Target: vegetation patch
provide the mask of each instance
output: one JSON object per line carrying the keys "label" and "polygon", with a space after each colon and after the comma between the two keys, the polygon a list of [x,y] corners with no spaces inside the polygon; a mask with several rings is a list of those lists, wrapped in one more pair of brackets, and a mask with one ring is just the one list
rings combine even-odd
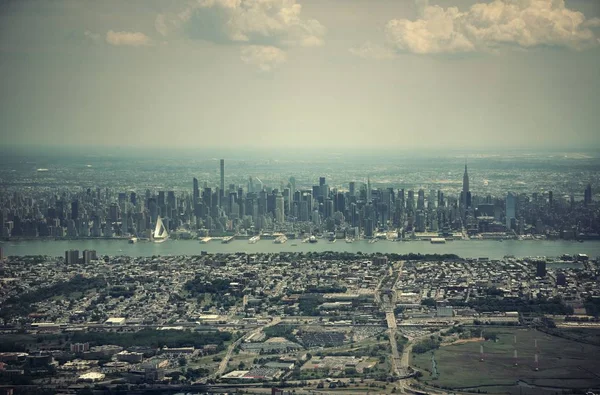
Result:
{"label": "vegetation patch", "polygon": [[161,330],[145,329],[137,332],[118,333],[114,332],[89,332],[83,333],[77,332],[73,334],[72,342],[88,342],[94,345],[103,345],[110,344],[125,347],[130,347],[134,346],[158,348],[166,346],[171,348],[178,347],[192,347],[199,348],[208,344],[217,344],[219,352],[223,347],[223,343],[232,339],[232,335],[228,332],[199,332],[172,330]]}

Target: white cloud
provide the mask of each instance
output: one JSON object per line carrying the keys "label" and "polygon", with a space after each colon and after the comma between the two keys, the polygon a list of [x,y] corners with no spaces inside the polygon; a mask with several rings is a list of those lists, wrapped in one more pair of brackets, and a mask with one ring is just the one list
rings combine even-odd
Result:
{"label": "white cloud", "polygon": [[245,46],[241,49],[241,59],[246,63],[256,66],[263,71],[270,71],[285,62],[287,58],[286,52],[281,48],[298,47],[316,47],[323,46],[326,29],[320,22],[314,19],[305,19],[301,17],[302,6],[294,0],[196,0],[181,11],[159,14],[155,20],[155,30],[164,37],[182,36],[209,41],[220,44],[240,44]]}
{"label": "white cloud", "polygon": [[93,32],[89,30],[86,30],[84,33],[85,39],[86,39],[94,43],[98,43],[102,41],[102,39],[101,35]]}
{"label": "white cloud", "polygon": [[244,46],[241,50],[241,59],[244,63],[258,67],[259,70],[267,72],[271,71],[287,61],[287,57],[286,53],[277,47],[269,46],[250,45],[248,46]]}
{"label": "white cloud", "polygon": [[116,32],[110,29],[106,34],[106,43],[116,46],[145,46],[152,44],[151,38],[140,32],[125,32],[127,31]]}
{"label": "white cloud", "polygon": [[166,16],[163,14],[158,14],[155,20],[155,28],[161,35],[166,36],[167,36],[169,32],[169,28],[167,25]]}
{"label": "white cloud", "polygon": [[164,36],[179,32],[183,29],[194,38],[198,38],[218,42],[235,42],[262,45],[266,44],[280,46],[301,46],[310,47],[323,45],[326,29],[319,21],[312,19],[302,19],[300,15],[303,7],[294,0],[198,0],[179,13],[159,14],[155,21],[155,29]]}
{"label": "white cloud", "polygon": [[158,14],[155,20],[155,28],[161,35],[165,37],[169,35],[182,29],[183,25],[190,20],[193,11],[198,5],[190,6],[182,11],[178,13],[168,13]]}
{"label": "white cloud", "polygon": [[359,46],[350,48],[349,51],[354,55],[362,58],[383,60],[384,59],[391,59],[395,57],[396,53],[390,48],[386,46],[370,43],[372,42],[367,42]]}
{"label": "white cloud", "polygon": [[584,14],[567,8],[563,0],[494,0],[489,3],[477,3],[464,12],[455,7],[444,8],[437,6],[430,6],[426,0],[417,0],[420,16],[418,20],[398,19],[390,20],[385,27],[387,44],[396,51],[423,54],[456,53],[478,51],[491,51],[503,46],[514,46],[527,49],[538,46],[556,46],[579,50],[598,44],[598,36],[590,29],[600,24],[597,18],[586,20]]}

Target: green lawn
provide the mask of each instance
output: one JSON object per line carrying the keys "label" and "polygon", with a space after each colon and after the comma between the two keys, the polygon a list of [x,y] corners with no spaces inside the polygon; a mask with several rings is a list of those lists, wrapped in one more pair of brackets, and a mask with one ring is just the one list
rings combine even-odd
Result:
{"label": "green lawn", "polygon": [[[465,388],[483,386],[496,386],[493,390],[501,388],[501,392],[519,393],[520,389],[515,385],[518,380],[522,381],[523,390],[534,391],[536,386],[568,388],[581,388],[600,387],[600,366],[599,362],[600,347],[583,344],[551,336],[538,331],[523,329],[503,329],[494,329],[499,335],[498,342],[475,342],[442,347],[434,353],[438,368],[439,377],[433,380],[431,352],[414,356],[412,364],[423,372],[423,381],[440,386],[455,388]],[[534,342],[537,338],[539,354],[539,371],[535,371],[534,357],[536,352]],[[514,334],[517,336],[518,366],[514,364]],[[480,344],[484,344],[484,362],[480,362]],[[484,391],[492,392],[490,388],[480,387]]]}

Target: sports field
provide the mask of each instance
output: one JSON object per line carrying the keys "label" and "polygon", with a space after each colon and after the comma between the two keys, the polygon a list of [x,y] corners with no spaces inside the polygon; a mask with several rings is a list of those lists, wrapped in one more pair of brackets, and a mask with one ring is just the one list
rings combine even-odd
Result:
{"label": "sports field", "polygon": [[[600,347],[581,343],[552,336],[535,330],[525,329],[489,328],[498,335],[498,341],[472,342],[443,346],[434,352],[433,356],[437,370],[437,378],[435,377],[431,352],[413,356],[411,364],[423,373],[422,381],[432,385],[457,389],[480,390],[492,393],[509,393],[518,394],[559,392],[563,389],[600,389]],[[483,363],[481,360],[480,345],[484,346]],[[538,364],[534,363],[536,351],[538,355]],[[518,358],[513,357],[516,348]],[[537,338],[537,352],[535,344]]]}

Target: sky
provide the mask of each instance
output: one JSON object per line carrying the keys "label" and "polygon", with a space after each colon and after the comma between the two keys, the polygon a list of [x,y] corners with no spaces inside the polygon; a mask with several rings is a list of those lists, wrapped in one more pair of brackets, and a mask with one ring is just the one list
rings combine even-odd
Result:
{"label": "sky", "polygon": [[0,144],[7,146],[73,146],[158,148],[329,149],[390,150],[551,148],[600,149],[600,0],[195,0],[185,1],[173,0],[0,0]]}

